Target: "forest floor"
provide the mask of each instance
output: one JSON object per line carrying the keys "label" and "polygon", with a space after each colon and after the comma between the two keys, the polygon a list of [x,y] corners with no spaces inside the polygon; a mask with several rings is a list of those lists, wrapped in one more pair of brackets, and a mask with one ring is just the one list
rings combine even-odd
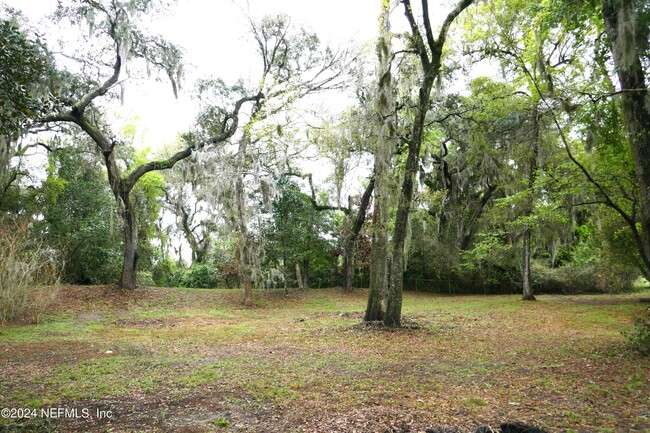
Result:
{"label": "forest floor", "polygon": [[[63,288],[54,311],[39,325],[17,325],[6,328],[0,338],[0,395],[1,407],[37,409],[22,420],[0,417],[0,431],[187,432],[419,432],[431,427],[473,432],[480,425],[496,426],[503,421],[520,421],[555,432],[650,432],[650,361],[628,352],[623,333],[648,306],[637,301],[646,294],[587,296],[542,296],[534,303],[521,302],[518,296],[445,296],[406,292],[403,306],[406,328],[395,331],[361,324],[367,294],[363,291],[348,294],[334,289],[293,292],[257,292],[255,306],[243,308],[240,291],[142,288],[126,293],[111,287],[68,286]],[[39,411],[49,407],[49,418]]]}

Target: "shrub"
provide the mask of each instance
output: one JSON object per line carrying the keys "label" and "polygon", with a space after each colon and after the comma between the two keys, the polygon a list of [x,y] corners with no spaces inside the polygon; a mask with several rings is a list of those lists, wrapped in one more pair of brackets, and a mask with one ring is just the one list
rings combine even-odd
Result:
{"label": "shrub", "polygon": [[179,269],[174,272],[170,278],[170,285],[178,287],[195,288],[214,288],[219,287],[220,280],[218,270],[213,266],[209,264],[202,264],[193,264],[190,268],[184,269]]}
{"label": "shrub", "polygon": [[185,273],[184,280],[183,282],[185,287],[204,288],[215,288],[219,286],[219,273],[212,265],[206,264],[193,264]]}
{"label": "shrub", "polygon": [[638,270],[615,264],[603,263],[597,264],[569,265],[558,268],[549,268],[534,262],[532,272],[535,290],[547,293],[619,293],[632,290],[634,281],[638,275]]}
{"label": "shrub", "polygon": [[28,300],[26,304],[26,313],[31,323],[36,324],[40,323],[43,316],[49,308],[56,300],[60,291],[60,285],[58,283],[33,288],[29,291]]}
{"label": "shrub", "polygon": [[229,289],[234,288],[238,286],[240,281],[240,277],[239,266],[235,259],[222,263],[220,263],[216,266],[219,272],[221,285]]}
{"label": "shrub", "polygon": [[147,286],[154,286],[155,284],[152,272],[144,271],[137,271],[136,281],[138,285]]}
{"label": "shrub", "polygon": [[632,349],[645,356],[650,356],[650,308],[645,316],[645,317],[638,318],[635,322],[633,329],[629,332],[625,334],[629,342]]}
{"label": "shrub", "polygon": [[164,259],[166,260],[161,260],[153,265],[151,273],[154,284],[159,287],[163,287],[178,286],[178,282],[176,281],[176,277],[178,273],[178,266],[176,262],[168,259]]}
{"label": "shrub", "polygon": [[59,289],[59,264],[52,249],[46,247],[40,240],[35,238],[30,231],[31,225],[29,219],[13,219],[5,218],[0,220],[0,332],[7,322],[23,317],[27,315],[34,322],[38,322],[47,309],[55,299]]}

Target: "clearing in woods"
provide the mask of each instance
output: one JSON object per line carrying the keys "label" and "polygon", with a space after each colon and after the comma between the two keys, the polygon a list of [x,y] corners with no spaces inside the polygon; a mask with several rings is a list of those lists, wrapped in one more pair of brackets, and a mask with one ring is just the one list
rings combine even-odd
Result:
{"label": "clearing in woods", "polygon": [[360,324],[367,294],[362,291],[349,294],[334,290],[312,290],[292,293],[258,292],[254,308],[240,307],[240,291],[144,288],[124,293],[113,287],[64,287],[54,311],[39,325],[11,326],[0,337],[0,402],[7,408],[77,408],[77,418],[0,419],[0,431],[225,432],[351,432],[418,431],[441,426],[472,432],[477,426],[516,420],[557,432],[595,432],[650,431],[649,361],[627,351],[622,333],[645,308],[638,295],[553,297],[540,295],[538,303],[522,302],[518,296],[440,296],[406,292],[404,306],[406,329],[395,331]]}

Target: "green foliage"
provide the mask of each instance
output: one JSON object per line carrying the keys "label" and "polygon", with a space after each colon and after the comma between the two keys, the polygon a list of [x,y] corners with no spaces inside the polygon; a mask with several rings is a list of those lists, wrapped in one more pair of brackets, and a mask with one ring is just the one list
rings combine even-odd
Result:
{"label": "green foliage", "polygon": [[195,288],[217,288],[220,284],[219,272],[212,264],[197,263],[186,269],[179,269],[171,276],[170,281],[171,285],[178,287]]}
{"label": "green foliage", "polygon": [[212,421],[213,424],[218,427],[225,427],[229,425],[230,423],[227,419],[220,417],[216,418],[218,419]]}
{"label": "green foliage", "polygon": [[272,217],[264,229],[268,242],[266,249],[266,267],[282,267],[289,282],[294,278],[293,272],[297,263],[302,265],[306,264],[312,280],[321,280],[331,284],[333,280],[332,271],[336,269],[337,264],[333,253],[334,248],[330,240],[326,238],[332,235],[332,222],[328,211],[317,211],[308,196],[300,191],[300,186],[286,176],[279,179],[277,184],[280,194],[272,203]]}
{"label": "green foliage", "polygon": [[167,259],[159,260],[151,267],[151,277],[153,281],[153,285],[160,287],[173,287],[177,285],[175,279],[178,272],[178,267],[177,262]]}
{"label": "green foliage", "polygon": [[49,174],[42,187],[45,220],[43,229],[50,243],[60,249],[65,265],[63,271],[63,279],[70,283],[93,284],[112,283],[118,279],[122,258],[122,245],[123,235],[121,222],[115,210],[115,200],[110,191],[104,175],[92,155],[88,155],[80,148],[69,147],[60,149],[50,154]]}
{"label": "green foliage", "polygon": [[[0,107],[0,136],[7,136],[14,139],[29,126],[29,124],[47,108],[47,93],[46,88],[52,68],[52,64],[47,50],[39,38],[35,36],[30,36],[19,24],[15,16],[10,18],[0,17],[0,73],[0,99],[2,103]],[[13,11],[8,11],[14,15]]]}
{"label": "green foliage", "polygon": [[139,286],[154,286],[155,284],[154,280],[153,279],[153,273],[148,271],[138,271],[136,277],[136,281]]}
{"label": "green foliage", "polygon": [[517,258],[520,254],[518,249],[513,247],[509,240],[506,232],[502,230],[495,230],[493,231],[479,234],[477,241],[472,249],[461,252],[461,272],[465,273],[474,278],[479,277],[489,284],[496,284],[515,281],[519,281],[517,262]]}

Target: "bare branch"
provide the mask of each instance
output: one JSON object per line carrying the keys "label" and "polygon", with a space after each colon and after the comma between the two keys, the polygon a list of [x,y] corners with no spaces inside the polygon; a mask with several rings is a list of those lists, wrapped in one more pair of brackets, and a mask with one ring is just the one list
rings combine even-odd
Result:
{"label": "bare branch", "polygon": [[434,38],[431,26],[429,14],[428,0],[422,0],[423,18],[426,36],[429,47],[432,52],[433,52],[435,45],[436,47],[436,42]]}
{"label": "bare branch", "polygon": [[311,173],[304,174],[297,172],[290,171],[283,173],[283,176],[289,176],[298,177],[303,179],[307,178],[310,188],[310,200],[315,211],[324,211],[329,210],[340,211],[347,215],[352,211],[348,208],[340,206],[336,206],[324,205],[318,204],[316,197],[315,190]]}
{"label": "bare branch", "polygon": [[[224,131],[219,135],[210,139],[207,143],[204,143],[198,146],[199,149],[203,147],[208,144],[217,144],[222,142],[226,140],[232,136],[236,131],[238,126],[239,120],[239,112],[243,104],[250,101],[255,101],[259,103],[263,98],[264,100],[264,96],[261,92],[257,94],[258,95],[245,97],[237,101],[234,108],[233,112],[224,120]],[[232,120],[232,121],[229,127],[225,129],[225,122],[228,120]]]}
{"label": "bare branch", "polygon": [[436,44],[441,50],[444,45],[448,31],[450,27],[453,22],[460,14],[463,11],[472,4],[474,0],[461,0],[454,9],[447,16],[442,26],[437,39]]}
{"label": "bare branch", "polygon": [[418,51],[419,56],[423,66],[427,69],[430,62],[427,52],[425,48],[423,40],[417,24],[413,14],[412,7],[410,0],[402,0],[404,7],[404,12],[407,19],[411,28],[411,32],[414,43]]}
{"label": "bare branch", "polygon": [[117,83],[121,68],[121,58],[119,54],[119,45],[116,41],[116,58],[115,63],[113,66],[113,74],[102,84],[94,89],[84,96],[73,106],[73,110],[75,110],[82,113],[94,99],[107,93],[109,89]]}
{"label": "bare branch", "polygon": [[176,153],[171,157],[165,160],[151,161],[138,166],[124,181],[125,191],[129,192],[140,178],[147,173],[153,171],[170,169],[179,161],[188,157],[192,154],[192,147],[188,147]]}

